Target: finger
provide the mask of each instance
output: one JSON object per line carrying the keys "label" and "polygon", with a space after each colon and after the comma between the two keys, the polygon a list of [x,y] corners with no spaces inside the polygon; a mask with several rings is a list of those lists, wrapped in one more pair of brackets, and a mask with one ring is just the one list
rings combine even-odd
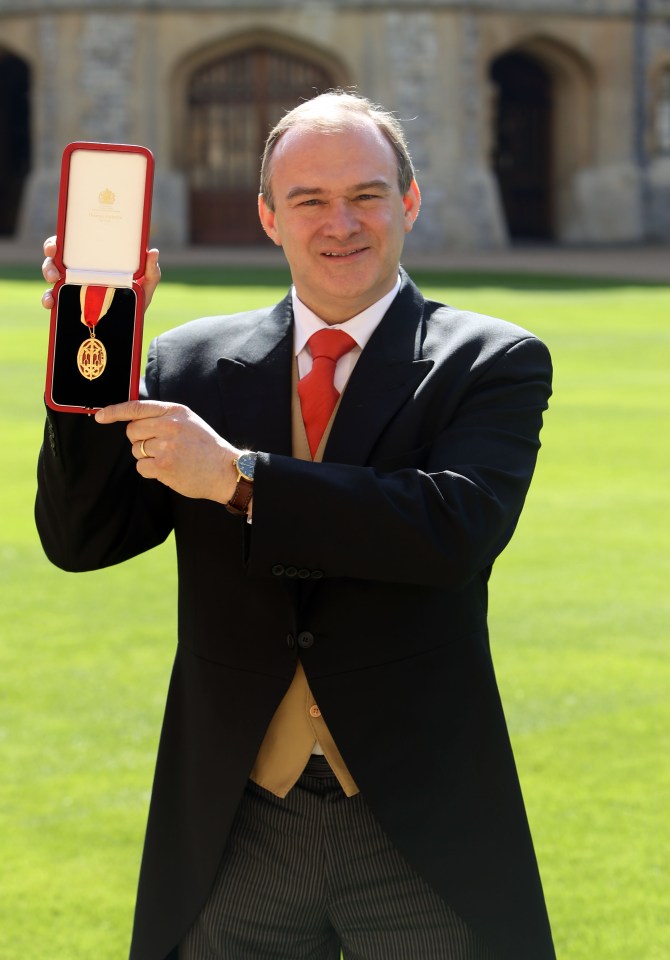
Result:
{"label": "finger", "polygon": [[57,252],[57,247],[56,236],[51,236],[43,243],[43,249],[45,256],[42,267],[42,272],[46,281],[50,283],[54,283],[59,279],[60,275],[59,271],[54,262],[54,258]]}
{"label": "finger", "polygon": [[131,448],[133,456],[138,460],[149,459],[154,459],[148,447],[151,438],[144,438],[133,443]]}
{"label": "finger", "polygon": [[41,300],[43,307],[49,310],[53,308],[54,302],[53,291],[49,288],[42,296]]}
{"label": "finger", "polygon": [[55,283],[60,277],[60,273],[53,260],[48,258],[43,262],[42,271],[44,279],[49,283]]}
{"label": "finger", "polygon": [[156,401],[147,401],[133,400],[107,406],[97,411],[95,415],[96,421],[100,423],[110,423],[126,421],[144,420],[148,418],[164,416],[177,405]]}
{"label": "finger", "polygon": [[159,263],[159,249],[153,248],[147,252],[144,280],[145,309],[147,309],[152,299],[157,286],[161,278],[161,271]]}
{"label": "finger", "polygon": [[49,283],[55,283],[60,277],[60,273],[52,258],[46,258],[42,265],[42,273],[45,280]]}

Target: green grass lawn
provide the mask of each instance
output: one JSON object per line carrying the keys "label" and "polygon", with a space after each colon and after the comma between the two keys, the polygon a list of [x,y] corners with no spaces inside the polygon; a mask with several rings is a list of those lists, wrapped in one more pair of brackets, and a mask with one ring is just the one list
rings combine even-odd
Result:
{"label": "green grass lawn", "polygon": [[[560,960],[666,960],[670,955],[670,698],[668,552],[670,534],[670,287],[598,281],[446,274],[415,274],[426,294],[454,304],[500,315],[528,327],[547,340],[555,361],[555,395],[547,418],[538,470],[518,532],[493,572],[491,617],[494,654],[539,858]],[[48,317],[38,304],[43,287],[35,272],[6,268],[0,275],[0,559],[0,958],[9,960],[120,960],[126,953],[158,732],[175,639],[176,582],[172,544],[122,566],[99,573],[69,575],[52,568],[42,554],[32,520],[35,463],[43,421],[42,401]],[[215,270],[169,270],[147,318],[147,337],[198,315],[235,311],[275,301],[286,291],[286,273],[236,270],[230,281]]]}

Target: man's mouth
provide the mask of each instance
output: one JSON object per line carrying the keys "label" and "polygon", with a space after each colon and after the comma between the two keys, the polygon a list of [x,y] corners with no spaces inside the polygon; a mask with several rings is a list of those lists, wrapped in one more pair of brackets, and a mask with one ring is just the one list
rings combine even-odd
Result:
{"label": "man's mouth", "polygon": [[343,258],[354,255],[358,253],[362,252],[368,248],[366,247],[362,247],[358,248],[354,248],[349,250],[341,251],[324,251],[323,255],[327,257],[334,258]]}

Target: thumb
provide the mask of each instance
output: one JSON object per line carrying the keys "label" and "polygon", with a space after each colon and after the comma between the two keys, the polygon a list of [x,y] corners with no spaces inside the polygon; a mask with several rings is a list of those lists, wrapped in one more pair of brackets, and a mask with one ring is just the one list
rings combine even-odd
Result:
{"label": "thumb", "polygon": [[145,265],[144,284],[143,283],[145,302],[145,311],[149,306],[157,286],[161,278],[161,269],[158,261],[159,255],[159,249],[153,248],[148,251]]}

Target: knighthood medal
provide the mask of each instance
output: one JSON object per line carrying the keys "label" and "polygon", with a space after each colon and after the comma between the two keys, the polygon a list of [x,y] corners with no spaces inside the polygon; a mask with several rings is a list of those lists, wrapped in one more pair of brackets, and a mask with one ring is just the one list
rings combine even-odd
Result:
{"label": "knighthood medal", "polygon": [[80,292],[81,314],[81,321],[89,330],[89,338],[83,342],[79,348],[77,356],[77,363],[80,374],[89,381],[96,379],[104,372],[107,362],[107,353],[103,343],[97,338],[95,328],[99,322],[107,313],[111,305],[115,292],[115,288],[83,285]]}

